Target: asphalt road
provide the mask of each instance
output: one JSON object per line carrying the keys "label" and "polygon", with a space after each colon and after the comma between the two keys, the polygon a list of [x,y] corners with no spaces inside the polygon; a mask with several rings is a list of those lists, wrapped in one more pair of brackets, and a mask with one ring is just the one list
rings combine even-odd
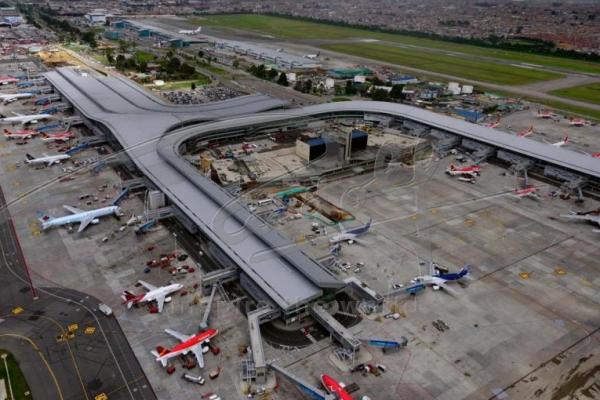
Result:
{"label": "asphalt road", "polygon": [[[34,399],[93,399],[98,395],[104,393],[111,399],[157,399],[116,319],[112,317],[107,317],[97,311],[98,300],[75,290],[43,287],[35,289],[39,298],[34,300],[28,281],[22,253],[1,188],[0,190],[0,347],[11,351],[18,361],[27,379]],[[63,339],[69,328],[73,330],[72,337]]]}

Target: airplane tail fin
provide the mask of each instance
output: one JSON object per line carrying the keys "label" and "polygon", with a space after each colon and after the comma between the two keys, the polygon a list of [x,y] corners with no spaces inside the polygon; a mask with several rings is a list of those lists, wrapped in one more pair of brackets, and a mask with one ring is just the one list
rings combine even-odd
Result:
{"label": "airplane tail fin", "polygon": [[163,367],[166,367],[167,365],[168,360],[166,358],[162,358],[162,357],[170,352],[170,350],[161,346],[157,346],[155,350],[151,350],[151,354],[155,356],[157,361],[161,363]]}
{"label": "airplane tail fin", "polygon": [[123,295],[122,293],[121,298],[123,300],[123,304],[126,304],[127,308],[130,309],[136,301],[142,297],[144,295],[137,296],[132,293],[128,291],[123,291]]}
{"label": "airplane tail fin", "polygon": [[32,160],[36,158],[34,157],[28,153],[26,153],[26,156],[27,160]]}
{"label": "airplane tail fin", "polygon": [[453,171],[457,168],[453,165],[455,164],[450,164],[449,168],[450,168],[451,171]]}

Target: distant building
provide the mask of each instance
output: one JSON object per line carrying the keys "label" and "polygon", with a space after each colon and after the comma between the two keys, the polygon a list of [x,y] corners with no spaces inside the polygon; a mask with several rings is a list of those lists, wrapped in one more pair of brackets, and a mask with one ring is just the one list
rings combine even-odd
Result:
{"label": "distant building", "polygon": [[15,26],[23,23],[23,18],[15,7],[2,7],[0,10],[0,24]]}
{"label": "distant building", "polygon": [[107,10],[94,10],[94,11],[87,13],[84,17],[88,25],[93,26],[101,26],[106,24],[107,20],[107,17],[110,15],[105,11]]}
{"label": "distant building", "polygon": [[415,77],[407,75],[395,75],[389,78],[392,85],[400,85],[415,84],[419,83],[419,80]]}

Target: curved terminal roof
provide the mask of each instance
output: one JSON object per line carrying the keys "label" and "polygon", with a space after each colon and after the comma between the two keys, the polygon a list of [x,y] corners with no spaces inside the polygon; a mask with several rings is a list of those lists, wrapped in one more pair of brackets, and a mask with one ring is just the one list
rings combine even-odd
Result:
{"label": "curved terminal roof", "polygon": [[[156,145],[159,138],[172,129],[188,122],[200,122],[246,114],[251,114],[284,106],[284,102],[262,95],[244,96],[225,101],[193,106],[179,107],[167,104],[148,94],[131,82],[114,77],[103,77],[84,75],[74,69],[62,68],[45,74],[47,78],[84,117],[106,127],[119,142],[137,167],[217,245],[283,310],[291,310],[321,296],[322,289],[277,252],[273,252],[259,235],[273,230],[264,222],[260,232],[251,231],[239,220],[227,214],[238,202],[210,180],[201,176],[192,167],[194,181],[173,167],[158,155]],[[326,272],[324,285],[330,287],[343,287],[342,283]],[[297,261],[316,266],[316,262],[303,254]],[[285,247],[296,248],[287,240]],[[220,202],[216,202],[213,192],[217,193]],[[319,268],[316,273],[325,271]]]}
{"label": "curved terminal roof", "polygon": [[[85,76],[71,69],[62,68],[46,74],[47,79],[64,95],[83,116],[104,126],[111,131],[140,170],[159,188],[193,221],[283,310],[290,310],[322,295],[322,289],[343,287],[343,283],[331,275],[293,244],[272,229],[221,188],[203,176],[180,156],[179,150],[183,143],[192,138],[208,139],[213,135],[254,126],[281,124],[293,119],[316,118],[342,114],[371,113],[401,117],[469,138],[487,144],[589,176],[600,177],[600,160],[568,150],[512,135],[414,107],[392,103],[360,101],[321,104],[298,109],[259,114],[255,113],[282,107],[285,103],[263,95],[245,96],[225,101],[193,106],[176,106],[165,103],[126,79],[115,77]],[[213,122],[177,129],[195,122]]]}

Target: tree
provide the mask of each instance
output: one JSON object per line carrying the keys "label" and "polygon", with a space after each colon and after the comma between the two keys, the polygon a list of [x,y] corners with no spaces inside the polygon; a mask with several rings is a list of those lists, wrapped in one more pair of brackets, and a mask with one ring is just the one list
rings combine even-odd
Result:
{"label": "tree", "polygon": [[404,88],[404,85],[396,84],[397,85],[393,85],[391,90],[389,94],[389,97],[396,100],[405,98],[405,94],[402,92]]}
{"label": "tree", "polygon": [[120,70],[124,69],[125,60],[126,60],[123,54],[119,54],[116,58],[116,68]]}
{"label": "tree", "polygon": [[282,71],[279,75],[277,82],[279,85],[286,86],[286,88],[289,84],[287,79],[287,75],[283,72]]}
{"label": "tree", "polygon": [[278,77],[279,74],[277,70],[272,68],[271,69],[267,71],[266,78],[266,79],[271,80],[273,80]]}
{"label": "tree", "polygon": [[386,90],[382,89],[376,89],[372,91],[371,96],[374,101],[387,101],[388,99],[388,93]]}
{"label": "tree", "polygon": [[196,85],[193,81],[191,84],[191,90],[195,90],[196,89]]}
{"label": "tree", "polygon": [[239,66],[240,64],[238,59],[235,59],[233,62],[232,66],[236,69],[240,67]]}
{"label": "tree", "polygon": [[91,31],[86,31],[82,36],[82,40],[86,43],[92,48],[96,48],[97,47],[97,43],[96,39],[95,34],[94,32],[90,30]]}
{"label": "tree", "polygon": [[353,84],[353,82],[352,80],[348,80],[346,81],[345,94],[348,95],[352,95],[356,94],[356,89]]}
{"label": "tree", "polygon": [[119,52],[122,53],[127,53],[129,50],[129,43],[123,40],[119,40],[118,42],[119,48]]}
{"label": "tree", "polygon": [[108,48],[105,48],[104,52],[108,63],[111,65],[113,64],[115,60],[114,59],[113,49],[110,47],[106,47]]}
{"label": "tree", "polygon": [[198,52],[198,56],[201,58],[205,57],[204,56],[204,54],[203,50],[199,50]]}

